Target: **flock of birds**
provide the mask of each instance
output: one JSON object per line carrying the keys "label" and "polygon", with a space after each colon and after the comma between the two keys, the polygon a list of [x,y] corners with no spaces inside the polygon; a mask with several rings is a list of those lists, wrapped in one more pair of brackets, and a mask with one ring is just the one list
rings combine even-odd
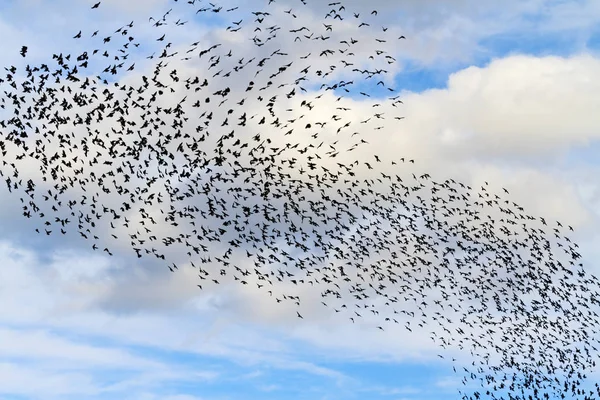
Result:
{"label": "flock of birds", "polygon": [[[25,74],[12,65],[0,81],[3,92],[1,100],[0,172],[10,192],[20,195],[24,217],[40,220],[39,235],[66,234],[73,230],[94,249],[112,255],[111,244],[130,247],[133,255],[155,258],[174,272],[184,263],[197,269],[200,288],[233,282],[263,289],[275,302],[302,303],[292,289],[310,286],[322,289],[322,304],[356,322],[369,316],[379,320],[378,330],[398,323],[408,330],[431,327],[430,338],[444,348],[460,348],[475,356],[471,365],[458,367],[464,378],[463,399],[508,399],[593,398],[600,393],[599,386],[584,388],[587,376],[595,365],[599,301],[598,280],[583,271],[577,244],[571,241],[561,223],[530,215],[506,196],[494,193],[487,183],[479,188],[451,180],[437,181],[427,173],[418,172],[415,160],[403,155],[389,163],[364,149],[375,132],[398,123],[402,101],[390,84],[404,38],[395,26],[381,26],[377,10],[349,10],[340,2],[328,3],[321,21],[306,0],[291,6],[289,1],[269,0],[261,11],[246,10],[247,4],[228,8],[199,0],[173,1],[172,8],[159,18],[149,17],[154,37],[136,40],[133,21],[108,34],[75,30],[73,40],[89,37],[92,48],[78,55],[54,54],[52,63],[25,66]],[[203,21],[216,19],[227,25],[190,44],[168,42],[168,37]],[[21,55],[27,57],[28,47],[22,46]],[[189,21],[173,15],[189,15]],[[100,1],[92,9],[102,9]]]}

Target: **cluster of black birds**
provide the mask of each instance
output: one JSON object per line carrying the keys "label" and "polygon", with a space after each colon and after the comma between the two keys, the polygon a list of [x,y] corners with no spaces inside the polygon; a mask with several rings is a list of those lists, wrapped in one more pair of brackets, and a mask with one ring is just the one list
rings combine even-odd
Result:
{"label": "cluster of black birds", "polygon": [[[350,11],[340,2],[329,3],[322,21],[311,18],[308,0],[300,0],[297,5],[271,0],[259,11],[245,10],[245,4],[228,8],[199,0],[176,1],[164,15],[147,20],[157,30],[153,40],[136,40],[133,21],[111,33],[74,31],[74,41],[88,35],[95,47],[78,55],[54,54],[52,64],[27,65],[24,74],[11,65],[2,79],[0,150],[3,156],[0,172],[10,192],[20,195],[24,217],[40,219],[39,234],[67,233],[71,227],[96,250],[112,255],[109,243],[128,243],[138,257],[154,257],[174,271],[184,262],[197,269],[201,288],[233,281],[263,289],[278,302],[301,303],[300,295],[276,292],[285,285],[322,287],[322,303],[337,312],[346,312],[354,323],[368,315],[383,321],[376,327],[384,331],[387,324],[403,324],[408,331],[432,325],[431,338],[445,348],[459,347],[476,357],[469,369],[464,366],[463,399],[508,399],[593,398],[600,393],[599,387],[585,389],[586,373],[595,368],[598,280],[584,271],[577,244],[571,241],[561,223],[532,216],[506,196],[493,193],[488,184],[477,188],[451,179],[440,181],[416,169],[415,160],[404,154],[389,163],[363,149],[374,132],[391,127],[404,117],[398,113],[402,102],[389,83],[404,36],[394,28],[378,25],[378,12]],[[230,23],[212,32],[219,44],[204,38],[188,45],[169,42],[167,35],[204,16]],[[470,380],[480,382],[476,390],[466,384]],[[91,9],[102,9],[99,1]]]}

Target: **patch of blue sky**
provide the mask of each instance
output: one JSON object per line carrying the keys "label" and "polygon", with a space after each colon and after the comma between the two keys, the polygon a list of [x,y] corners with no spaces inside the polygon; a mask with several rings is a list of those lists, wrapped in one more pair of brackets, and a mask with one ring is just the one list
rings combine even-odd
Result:
{"label": "patch of blue sky", "polygon": [[[538,57],[549,56],[558,56],[567,57],[581,52],[581,47],[573,45],[580,41],[581,33],[577,31],[564,31],[552,32],[544,31],[528,30],[525,32],[509,32],[491,36],[481,40],[478,45],[484,50],[479,52],[474,61],[473,65],[485,65],[492,59],[505,57],[518,54],[524,54]],[[595,41],[587,41],[588,47],[597,49],[600,48],[600,39],[595,38]]]}
{"label": "patch of blue sky", "polygon": [[[402,397],[423,400],[438,399],[444,396],[455,397],[457,393],[456,387],[435,385],[453,373],[450,366],[437,363],[399,363],[361,362],[329,362],[322,360],[316,361],[319,367],[339,372],[344,378],[316,374],[308,371],[273,368],[263,363],[250,363],[245,365],[211,356],[140,346],[130,346],[126,348],[134,354],[175,366],[176,370],[193,371],[215,371],[215,381],[200,378],[196,381],[185,379],[162,383],[158,394],[165,395],[179,393],[209,398],[231,395],[238,399],[301,399],[318,398],[327,394],[346,399],[362,398],[385,399]],[[86,339],[86,344],[105,345],[108,342]],[[115,375],[110,373],[102,376],[104,383],[108,384]]]}
{"label": "patch of blue sky", "polygon": [[192,18],[189,18],[190,23],[195,23],[205,29],[210,28],[223,28],[229,25],[232,21],[232,15],[220,12],[218,13],[208,11],[198,13],[194,13]]}
{"label": "patch of blue sky", "polygon": [[22,2],[19,0],[4,0],[0,2],[0,12],[2,12],[3,20],[8,21],[11,19],[5,18],[6,16],[15,15],[17,11],[18,11],[20,7]]}
{"label": "patch of blue sky", "polygon": [[600,24],[599,24],[589,32],[588,37],[586,42],[586,46],[589,51],[596,54],[600,53]]}
{"label": "patch of blue sky", "polygon": [[0,392],[0,394],[2,394],[2,399],[5,400],[29,400],[30,398],[29,396],[21,395],[5,395]]}
{"label": "patch of blue sky", "polygon": [[571,148],[567,153],[564,159],[565,167],[571,168],[584,167],[588,167],[591,165],[600,166],[600,140],[592,140],[579,146]]}
{"label": "patch of blue sky", "polygon": [[417,93],[433,89],[439,89],[447,87],[447,82],[449,75],[463,68],[467,67],[467,64],[462,65],[448,66],[445,67],[441,65],[436,68],[425,68],[417,63],[409,61],[405,62],[403,71],[396,75],[394,81],[395,86],[394,88],[397,92],[406,91]]}
{"label": "patch of blue sky", "polygon": [[[405,69],[394,77],[394,84],[391,88],[395,91],[389,91],[387,86],[377,83],[382,80],[383,76],[375,76],[366,80],[366,75],[355,78],[353,84],[344,88],[351,90],[347,92],[342,88],[338,88],[333,91],[338,96],[342,96],[356,100],[365,99],[375,100],[376,99],[388,99],[400,95],[402,91],[418,93],[428,90],[434,89],[438,89],[447,87],[447,81],[450,74],[459,70],[467,65],[446,69],[432,69],[421,67],[415,63],[408,63]],[[361,92],[368,93],[370,97],[362,95]],[[317,90],[318,87],[311,87]]]}
{"label": "patch of blue sky", "polygon": [[[369,391],[368,398],[377,399],[397,398],[401,397],[422,400],[433,400],[442,398],[445,396],[457,398],[457,386],[445,386],[441,383],[446,381],[454,374],[450,365],[446,365],[436,362],[421,363],[415,362],[388,363],[378,362],[344,362],[342,363],[326,363],[322,366],[334,369],[356,380],[360,384],[350,385],[354,390],[361,393],[355,398],[364,398]],[[456,375],[457,380],[461,379],[460,375]]]}
{"label": "patch of blue sky", "polygon": [[404,69],[394,77],[394,93],[388,91],[381,86],[379,86],[375,93],[380,93],[384,96],[393,97],[403,91],[418,93],[433,89],[439,89],[447,87],[447,82],[449,75],[467,66],[467,64],[462,65],[448,66],[445,67],[441,65],[436,68],[426,68],[414,62],[405,62]]}

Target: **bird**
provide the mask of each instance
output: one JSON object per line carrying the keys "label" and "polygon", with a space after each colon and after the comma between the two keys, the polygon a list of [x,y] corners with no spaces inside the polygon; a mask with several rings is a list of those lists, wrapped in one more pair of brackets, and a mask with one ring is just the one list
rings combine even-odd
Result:
{"label": "bird", "polygon": [[[429,325],[436,333],[432,339],[443,347],[454,346],[472,350],[489,375],[466,372],[464,377],[486,385],[486,378],[511,380],[513,370],[529,374],[558,392],[569,379],[535,366],[552,363],[557,369],[582,371],[590,366],[590,357],[564,352],[566,338],[584,351],[592,349],[585,325],[598,325],[595,296],[600,283],[584,271],[577,245],[547,219],[511,202],[507,189],[495,196],[491,181],[479,190],[455,179],[444,179],[422,170],[409,153],[397,148],[399,164],[370,149],[371,130],[394,129],[398,116],[386,120],[386,112],[401,103],[398,96],[381,99],[376,90],[387,71],[369,66],[372,59],[396,63],[384,54],[393,38],[391,30],[362,34],[358,40],[340,31],[334,39],[315,31],[335,31],[327,19],[360,18],[358,10],[336,9],[310,25],[302,21],[281,27],[281,21],[294,21],[292,11],[267,4],[265,10],[252,12],[211,3],[196,11],[193,1],[181,5],[180,14],[201,15],[228,12],[233,25],[252,34],[242,55],[225,43],[177,43],[166,30],[148,48],[150,72],[121,79],[137,62],[129,43],[139,43],[133,23],[78,54],[59,53],[43,64],[27,67],[21,81],[0,81],[5,94],[4,112],[13,117],[1,120],[0,152],[15,151],[14,160],[1,164],[0,171],[11,196],[17,197],[25,217],[39,220],[38,233],[45,229],[44,237],[72,230],[111,257],[110,243],[131,243],[131,255],[160,260],[173,274],[182,260],[195,263],[201,290],[230,281],[248,286],[251,275],[258,280],[257,287],[277,302],[300,306],[302,295],[271,296],[276,285],[320,286],[323,303],[357,323],[371,316],[382,321],[373,327],[383,332],[385,323],[398,323],[400,313],[410,320],[403,326],[409,333]],[[149,29],[184,28],[168,13],[148,20]],[[361,102],[376,99],[378,112],[350,107],[347,95],[360,95]],[[527,344],[536,341],[544,345],[544,354],[531,353],[531,360],[520,360]],[[311,42],[311,52],[301,57],[292,45],[297,37]],[[41,180],[25,178],[22,169],[39,164]],[[176,68],[169,60],[181,57],[181,62],[200,63],[198,69]],[[537,382],[514,379],[512,395]],[[584,317],[568,310],[567,302],[590,308]],[[344,81],[332,82],[332,72],[343,66]],[[98,75],[86,70],[88,61],[103,65]],[[325,102],[328,92],[334,93],[334,108]],[[68,132],[71,124],[81,129],[81,136]],[[351,53],[359,41],[367,50]],[[17,77],[17,67],[9,66],[7,73]],[[489,356],[494,352],[502,357],[492,363]],[[361,127],[350,132],[347,128],[351,122]],[[561,311],[564,319],[550,320]],[[354,63],[366,69],[346,68]],[[371,26],[361,19],[358,27]],[[514,319],[530,322],[518,325]]]}

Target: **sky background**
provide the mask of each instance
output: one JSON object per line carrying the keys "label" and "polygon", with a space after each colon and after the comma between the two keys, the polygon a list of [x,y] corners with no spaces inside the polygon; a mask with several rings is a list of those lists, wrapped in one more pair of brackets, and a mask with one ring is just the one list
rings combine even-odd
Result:
{"label": "sky background", "polygon": [[[462,376],[454,374],[451,365],[438,357],[439,348],[427,338],[404,331],[378,331],[368,324],[354,323],[323,310],[301,320],[264,297],[264,293],[230,287],[199,292],[194,270],[182,268],[176,273],[117,250],[112,258],[90,250],[85,243],[38,236],[21,214],[19,200],[0,187],[0,399],[157,399],[182,400],[253,399],[364,399],[417,400],[457,398]],[[407,37],[395,54],[400,64],[393,85],[402,92],[404,120],[395,127],[393,136],[371,138],[369,150],[390,158],[407,154],[434,177],[444,175],[472,185],[487,181],[498,190],[507,187],[513,199],[532,213],[573,225],[586,268],[596,275],[600,274],[600,87],[600,1],[510,0],[499,2],[472,0],[369,1],[369,7],[389,11],[388,22]],[[171,6],[168,0],[103,0],[100,10],[90,13],[91,0],[5,0],[0,2],[1,65],[25,65],[18,53],[21,46],[28,45],[31,60],[48,60],[53,52],[74,53],[86,43],[71,39],[80,29],[112,31],[131,20],[139,21],[138,29],[148,33],[147,16],[159,16]],[[188,41],[198,35],[226,27],[217,20],[201,25],[190,16],[189,30],[173,32],[173,42]],[[264,2],[249,0],[258,10]]]}

